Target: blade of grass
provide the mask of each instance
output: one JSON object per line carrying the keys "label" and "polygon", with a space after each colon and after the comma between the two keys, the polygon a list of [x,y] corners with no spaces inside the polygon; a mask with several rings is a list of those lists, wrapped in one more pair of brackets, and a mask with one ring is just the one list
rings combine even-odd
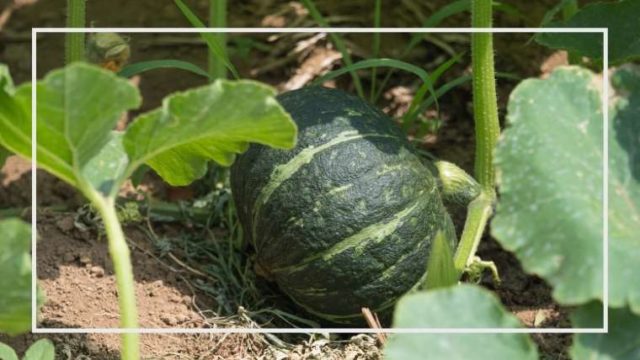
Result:
{"label": "blade of grass", "polygon": [[[553,20],[555,16],[569,4],[575,0],[561,0],[544,14],[543,18],[539,26],[541,28],[546,26]],[[529,45],[535,38],[537,34],[533,34],[527,41],[524,45]]]}
{"label": "blade of grass", "polygon": [[503,2],[495,1],[493,3],[493,7],[496,12],[501,12],[509,16],[522,20],[526,26],[532,26],[533,24],[531,18],[522,13],[518,8],[511,4]]}
{"label": "blade of grass", "polygon": [[[444,84],[443,86],[439,87],[436,91],[436,97],[440,97],[452,89],[465,83],[471,80],[471,75],[465,75],[457,78]],[[425,100],[421,103],[416,112],[420,113],[424,112],[427,108],[433,104],[435,100],[432,95]]]}
{"label": "blade of grass", "polygon": [[[427,92],[427,83],[423,83],[421,87],[418,90],[413,98],[409,108],[405,114],[402,121],[404,131],[408,130],[414,122],[420,112],[415,111],[419,104],[422,103],[423,99]],[[442,74],[461,59],[463,54],[458,54],[440,65],[431,74],[429,80],[429,84],[435,84]],[[437,107],[437,96],[435,99]],[[435,92],[431,94],[435,96]]]}
{"label": "blade of grass", "polygon": [[196,65],[186,61],[170,59],[165,59],[161,60],[155,60],[139,62],[126,65],[117,75],[128,78],[147,71],[165,68],[169,68],[178,69],[191,72],[193,73],[210,79],[210,75],[204,70]]}
{"label": "blade of grass", "polygon": [[[439,9],[425,20],[421,25],[422,28],[429,28],[436,27],[445,19],[456,14],[471,10],[470,9],[470,0],[457,0]],[[422,39],[425,33],[413,33],[409,42],[400,55],[400,59],[406,58],[406,57]],[[379,98],[388,81],[396,69],[391,69],[385,76],[372,102],[376,102]]]}
{"label": "blade of grass", "polygon": [[426,85],[428,90],[433,97],[437,99],[437,97],[431,81],[429,73],[423,69],[417,66],[399,60],[382,58],[384,59],[371,59],[363,60],[349,66],[346,66],[328,73],[315,80],[312,84],[318,85],[325,81],[335,78],[345,73],[356,70],[377,67],[389,67],[410,72],[418,76]]}
{"label": "blade of grass", "polygon": [[[339,52],[341,53],[344,64],[348,67],[354,64],[349,52],[348,51],[344,41],[341,36],[336,33],[331,33],[329,36]],[[329,27],[329,24],[315,6],[311,0],[301,0],[302,3],[309,12],[313,19],[322,27]],[[353,80],[357,93],[361,98],[365,98],[360,78],[354,70],[349,71],[349,72]]]}
{"label": "blade of grass", "polygon": [[[470,9],[471,0],[457,0],[439,9],[425,20],[421,25],[422,28],[431,28],[439,26],[440,23],[449,17],[461,13],[471,10]],[[422,39],[423,33],[414,33],[411,37],[410,41],[403,51],[401,57],[405,57]]]}
{"label": "blade of grass", "polygon": [[[381,0],[376,0],[374,8],[374,27],[379,29],[381,21]],[[380,42],[380,33],[376,31],[373,35],[373,39],[372,52],[373,58],[379,58]],[[370,98],[370,102],[373,102],[376,91],[377,68],[373,66],[372,71],[371,79]]]}
{"label": "blade of grass", "polygon": [[[235,67],[230,62],[223,46],[215,36],[211,33],[200,33],[200,35],[207,44],[209,49],[218,60],[224,64],[227,69],[231,72],[234,78],[239,79],[240,77]],[[205,24],[198,18],[182,0],[173,0],[179,9],[191,24],[193,27],[200,28],[206,28]]]}
{"label": "blade of grass", "polygon": [[[470,11],[471,7],[471,0],[457,0],[446,5],[439,9],[426,19],[424,21],[421,25],[422,28],[426,28],[424,33],[413,33],[408,44],[402,52],[399,59],[404,59],[420,42],[423,38],[425,33],[429,33],[427,29],[437,27],[446,19],[454,15]],[[498,2],[494,2],[497,10],[527,20],[525,16],[514,7],[509,5]],[[377,101],[382,93],[383,89],[396,69],[391,69],[385,76],[379,87],[378,91],[371,102]]]}
{"label": "blade of grass", "polygon": [[[439,87],[435,92],[436,97],[439,98],[451,90],[465,83],[470,81],[473,77],[470,75],[463,75],[452,80]],[[437,100],[430,96],[422,102],[416,111],[418,114],[423,112]],[[520,81],[522,77],[509,73],[497,72],[496,75],[497,78],[502,78],[511,80]]]}

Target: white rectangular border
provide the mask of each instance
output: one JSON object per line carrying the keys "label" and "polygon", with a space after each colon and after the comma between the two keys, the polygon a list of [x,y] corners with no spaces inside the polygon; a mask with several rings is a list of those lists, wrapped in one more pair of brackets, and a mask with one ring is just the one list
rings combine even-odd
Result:
{"label": "white rectangular border", "polygon": [[37,328],[36,282],[37,280],[36,251],[37,231],[36,190],[37,177],[36,172],[37,152],[36,143],[36,87],[32,86],[32,243],[32,333],[76,333],[87,334],[92,333],[115,334],[129,333],[152,334],[190,334],[213,333],[425,333],[461,333],[472,334],[523,333],[608,333],[608,307],[609,299],[608,276],[608,247],[609,243],[608,228],[608,163],[609,159],[608,138],[608,101],[609,97],[608,50],[608,28],[32,28],[31,50],[32,54],[32,85],[37,82],[37,35],[41,33],[104,33],[108,32],[131,33],[315,33],[319,32],[332,33],[511,33],[599,33],[603,35],[603,69],[602,86],[603,92],[602,111],[604,120],[603,133],[603,250],[603,328],[386,328],[382,329],[360,328],[277,328],[270,329],[254,328],[144,328],[132,329],[110,328]]}

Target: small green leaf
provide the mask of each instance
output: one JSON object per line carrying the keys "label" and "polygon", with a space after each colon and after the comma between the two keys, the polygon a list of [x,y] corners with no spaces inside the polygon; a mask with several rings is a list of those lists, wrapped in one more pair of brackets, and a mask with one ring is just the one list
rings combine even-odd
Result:
{"label": "small green leaf", "polygon": [[48,339],[40,339],[31,345],[27,350],[22,360],[55,360],[55,348],[53,343]]}
{"label": "small green leaf", "polygon": [[251,81],[233,81],[219,80],[210,85],[170,96],[164,102],[162,108],[142,115],[130,125],[123,139],[124,146],[133,164],[145,163],[155,170],[163,179],[173,185],[185,185],[205,174],[208,161],[213,160],[222,165],[228,166],[233,162],[235,155],[246,150],[250,141],[278,148],[290,148],[294,146],[297,132],[295,124],[274,98],[275,90],[265,85]]}
{"label": "small green leaf", "polygon": [[458,274],[455,268],[454,264],[452,251],[450,245],[443,232],[439,231],[435,237],[429,257],[427,269],[427,277],[425,283],[425,289],[432,289],[451,286],[457,284],[458,280]]}
{"label": "small green leaf", "polygon": [[[609,309],[609,332],[605,334],[576,334],[573,341],[570,351],[572,359],[611,360],[636,360],[640,358],[640,316],[634,314],[627,308]],[[598,302],[592,302],[579,308],[572,314],[571,319],[573,326],[579,328],[601,328],[603,315],[602,310],[602,304]]]}
{"label": "small green leaf", "polygon": [[[567,21],[546,24],[550,27],[588,28],[608,28],[609,60],[611,64],[619,64],[640,57],[640,41],[638,37],[640,30],[640,21],[637,20],[640,13],[640,2],[636,0],[625,0],[620,2],[597,3],[586,5]],[[602,33],[541,33],[536,36],[536,41],[543,45],[553,48],[564,49],[597,60],[602,60],[603,38]]]}
{"label": "small green leaf", "polygon": [[18,360],[18,357],[15,351],[9,346],[5,344],[0,342],[0,360]]}
{"label": "small green leaf", "polygon": [[[393,323],[394,328],[516,328],[521,326],[519,321],[505,310],[496,296],[478,286],[465,285],[412,294],[401,298],[396,307]],[[411,360],[425,359],[425,354],[434,359],[517,359],[522,360],[537,359],[537,351],[531,339],[525,334],[439,334],[395,334],[390,337],[385,349],[386,360]]]}
{"label": "small green leaf", "polygon": [[609,296],[610,306],[615,307],[629,306],[633,312],[640,315],[640,283],[638,279],[638,264],[640,264],[640,237],[637,232],[640,227],[640,120],[640,66],[630,65],[619,69],[610,77],[615,90],[615,95],[612,99],[611,117],[609,135],[609,214],[610,274]]}
{"label": "small green leaf", "polygon": [[508,250],[514,252],[527,272],[538,274],[552,284],[554,298],[564,304],[580,304],[593,299],[601,299],[603,292],[603,168],[603,124],[600,95],[596,87],[597,81],[590,71],[576,67],[556,69],[547,80],[529,79],[519,84],[511,94],[508,106],[508,126],[496,150],[500,197],[495,217],[492,222],[492,234]]}
{"label": "small green leaf", "polygon": [[186,71],[205,77],[209,80],[209,75],[206,71],[194,64],[189,62],[179,60],[167,59],[160,60],[155,60],[139,62],[127,65],[117,74],[128,78],[141,73],[148,71],[167,68],[172,69],[178,69]]}
{"label": "small green leaf", "polygon": [[31,232],[30,226],[17,219],[0,220],[0,269],[0,282],[0,331],[12,335],[28,331],[31,327],[31,259],[30,254]]}

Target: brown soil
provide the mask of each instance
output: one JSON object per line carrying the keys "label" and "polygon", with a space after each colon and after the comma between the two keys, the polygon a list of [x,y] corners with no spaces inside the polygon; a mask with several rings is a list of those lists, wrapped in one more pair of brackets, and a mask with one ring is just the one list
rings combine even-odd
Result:
{"label": "brown soil", "polygon": [[[40,212],[38,218],[38,231],[40,235],[37,258],[37,273],[40,285],[45,292],[47,300],[42,309],[41,327],[77,327],[81,328],[104,327],[117,327],[119,320],[115,278],[108,250],[106,239],[91,230],[82,230],[74,227],[73,214]],[[180,278],[184,271],[175,268],[175,264],[166,264],[153,256],[153,250],[147,240],[147,235],[137,228],[127,228],[126,233],[127,239],[132,246],[132,259],[139,312],[140,326],[149,328],[168,327],[203,327],[203,318],[192,305],[195,294]]]}
{"label": "brown soil", "polygon": [[[84,210],[76,200],[75,190],[64,184],[38,172],[38,214],[37,275],[46,299],[39,318],[38,328],[117,328],[119,320],[115,279],[105,237],[99,228],[86,223],[86,217],[79,216]],[[210,316],[216,304],[205,292],[192,285],[199,280],[216,282],[173,256],[163,258],[158,253],[153,241],[140,223],[124,227],[131,252],[141,327],[158,328],[256,327],[257,323],[250,318],[232,315],[218,318]],[[167,335],[141,335],[141,352],[144,359],[280,359],[284,356],[301,359],[313,358],[320,353],[327,359],[381,359],[381,350],[376,340],[368,336],[342,337],[339,342],[305,336],[286,336],[291,347],[281,348],[282,340],[272,336],[233,333],[229,334]],[[12,345],[20,355],[33,342],[44,337],[51,339],[56,345],[57,359],[119,359],[120,338],[116,335],[98,334],[71,334],[39,335],[27,334],[12,338],[0,334],[0,341]],[[1,170],[0,205],[24,210],[22,216],[29,220],[29,196],[17,198],[8,189],[29,189],[31,180],[30,164],[17,157],[11,157]],[[171,236],[190,230],[176,225],[163,225],[156,228],[159,235]]]}
{"label": "brown soil", "polygon": [[[39,241],[37,268],[40,285],[48,296],[41,317],[41,327],[116,327],[119,323],[113,271],[105,240],[98,225],[86,227],[76,219],[84,200],[63,183],[42,171],[38,171],[38,206],[53,208],[38,214]],[[132,250],[141,325],[147,327],[194,327],[213,326],[203,311],[218,305],[201,290],[192,286],[200,277],[178,262],[161,254],[142,226],[133,224],[125,228]],[[380,347],[369,337],[356,338],[343,344],[304,337],[286,339],[299,345],[292,350],[276,350],[273,339],[261,335],[233,334],[227,336],[213,335],[142,335],[142,350],[146,359],[224,359],[281,358],[284,353],[292,359],[380,359]],[[234,54],[241,72],[282,89],[299,86],[340,61],[325,38],[315,39],[292,35],[275,42],[267,36],[257,38],[269,51],[250,50],[244,56],[238,48]],[[514,256],[486,236],[478,253],[484,260],[493,260],[501,271],[503,282],[497,287],[488,276],[482,279],[483,285],[496,291],[504,305],[530,327],[569,327],[567,311],[553,302],[548,285],[538,277],[525,274]],[[422,147],[439,157],[456,163],[468,171],[472,171],[473,135],[470,88],[464,86],[440,103],[442,124],[438,131],[422,138]],[[17,83],[30,79],[30,27],[35,26],[64,26],[64,0],[40,1],[35,5],[18,11],[9,22],[7,31],[0,33],[0,61],[7,62]],[[89,18],[98,26],[189,26],[170,2],[163,5],[153,0],[136,1],[115,0],[107,2],[88,2]],[[314,26],[299,7],[286,1],[250,1],[242,1],[231,9],[229,26]],[[131,61],[170,58],[186,60],[206,68],[204,45],[192,36],[167,35],[137,35],[131,39],[133,54]],[[529,36],[495,36],[497,70],[527,76],[537,76],[545,53],[539,48],[524,45]],[[119,336],[91,334],[46,336],[56,342],[60,359],[118,359]],[[0,208],[24,209],[18,213],[28,219],[31,189],[31,174],[27,163],[11,157],[0,175]],[[204,80],[194,75],[163,70],[144,74],[140,86],[144,98],[143,111],[158,106],[164,96],[174,91],[204,84]],[[395,6],[383,20],[383,26],[415,26],[438,5],[409,1],[413,6]],[[392,113],[405,111],[415,89],[414,77],[395,75],[390,82],[395,90],[387,92],[385,110]],[[38,60],[38,76],[62,64],[62,36],[46,35],[38,41],[38,54],[47,54]],[[570,335],[533,335],[543,355],[550,359],[567,359]],[[358,14],[363,5],[356,2],[321,1],[316,3],[325,13]],[[441,49],[429,43],[411,61],[427,67],[443,54]],[[382,37],[383,54],[392,57],[407,39],[399,34]],[[371,39],[367,36],[351,36],[348,41],[358,55],[368,56]],[[346,16],[332,18],[333,25],[368,26],[372,21],[366,17]],[[501,115],[515,81],[499,79],[498,86]],[[190,189],[157,189],[154,183],[146,184],[166,198],[193,196]],[[541,18],[544,7],[535,2],[523,2],[517,6],[532,18]],[[468,49],[467,37],[451,35],[440,38],[460,52]],[[26,335],[14,339],[0,338],[22,350],[37,337]],[[159,236],[191,231],[187,226],[156,228]],[[496,22],[502,26],[521,26],[526,25],[500,14]],[[462,15],[449,19],[445,26],[467,26],[466,17]],[[206,1],[190,3],[200,15],[206,14]],[[290,49],[307,41],[307,47],[292,55]],[[343,77],[335,85],[349,88],[348,77]],[[459,69],[445,76],[455,77],[469,69]],[[155,11],[134,10],[139,9],[159,9]]]}

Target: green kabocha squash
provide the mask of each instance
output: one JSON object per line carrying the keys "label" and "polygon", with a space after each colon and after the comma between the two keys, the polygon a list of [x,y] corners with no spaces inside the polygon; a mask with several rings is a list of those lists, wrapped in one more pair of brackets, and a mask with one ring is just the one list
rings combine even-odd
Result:
{"label": "green kabocha squash", "polygon": [[455,239],[452,224],[440,198],[436,178],[423,163],[401,131],[390,118],[361,99],[338,90],[319,87],[308,87],[278,95],[278,100],[298,125],[299,133],[296,148],[288,151],[253,145],[237,159],[231,170],[231,187],[244,234],[255,248],[258,264],[294,302],[312,314],[336,323],[353,324],[362,320],[361,307],[367,307],[376,312],[388,311],[400,296],[419,286],[424,280],[431,243],[436,233],[442,229],[450,239]]}

